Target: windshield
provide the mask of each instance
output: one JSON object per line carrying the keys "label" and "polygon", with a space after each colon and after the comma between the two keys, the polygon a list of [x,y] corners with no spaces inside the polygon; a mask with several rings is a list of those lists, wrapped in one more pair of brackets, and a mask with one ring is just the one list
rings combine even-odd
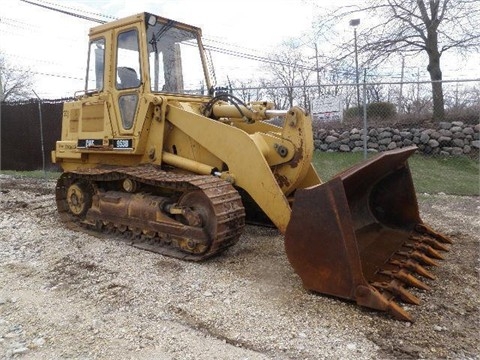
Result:
{"label": "windshield", "polygon": [[165,23],[157,23],[153,26],[148,26],[147,33],[151,87],[152,92],[169,92],[201,95],[206,94],[208,90],[205,81],[204,73],[196,33],[183,29],[176,28],[174,21],[169,21]]}

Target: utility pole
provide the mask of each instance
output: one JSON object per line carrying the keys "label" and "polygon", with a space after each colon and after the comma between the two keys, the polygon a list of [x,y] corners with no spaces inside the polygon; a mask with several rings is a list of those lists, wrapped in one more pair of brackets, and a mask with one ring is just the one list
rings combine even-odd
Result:
{"label": "utility pole", "polygon": [[455,108],[458,108],[459,102],[459,84],[457,81],[456,85],[455,96]]}
{"label": "utility pole", "polygon": [[417,104],[419,103],[420,99],[420,70],[421,69],[417,68],[417,97],[416,101],[417,99]]}
{"label": "utility pole", "polygon": [[404,77],[405,59],[403,55],[402,54],[402,58],[401,77],[400,86],[398,103],[397,108],[398,106],[398,113],[402,113],[403,107],[402,108],[403,100],[403,89]]}
{"label": "utility pole", "polygon": [[315,42],[315,48],[316,66],[317,83],[318,89],[318,95],[320,98],[321,92],[320,82],[319,67],[318,50],[317,44]]}

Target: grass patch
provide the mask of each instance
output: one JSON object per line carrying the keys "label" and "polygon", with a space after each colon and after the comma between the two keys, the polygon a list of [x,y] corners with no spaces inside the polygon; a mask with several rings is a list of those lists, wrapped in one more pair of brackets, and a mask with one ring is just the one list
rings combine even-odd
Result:
{"label": "grass patch", "polygon": [[[480,196],[480,170],[479,161],[463,157],[429,157],[416,154],[408,159],[416,191],[416,192],[433,194],[442,193],[453,195],[472,196]],[[363,160],[363,153],[330,153],[315,151],[313,161],[314,166],[323,181],[328,181],[336,174]]]}
{"label": "grass patch", "polygon": [[[416,154],[409,158],[409,162],[415,187],[417,193],[427,193],[431,194],[442,193],[453,195],[470,196],[480,196],[480,170],[479,161],[471,159],[467,157],[440,157],[442,156],[429,157]],[[315,151],[312,162],[323,181],[327,181],[340,172],[363,160],[363,152],[353,153],[325,152]],[[60,172],[47,171],[45,176],[42,170],[32,171],[16,171],[2,170],[0,173],[5,174],[22,177],[41,178],[52,179],[56,180],[60,176]]]}
{"label": "grass patch", "polygon": [[62,173],[58,172],[48,171],[44,173],[42,170],[28,171],[23,171],[5,170],[1,170],[0,173],[2,174],[9,175],[17,177],[24,177],[42,179],[54,180],[58,179],[61,174]]}
{"label": "grass patch", "polygon": [[312,161],[313,164],[322,181],[326,182],[332,178],[338,173],[362,161],[363,161],[363,152],[350,153],[330,152],[325,152],[315,151]]}
{"label": "grass patch", "polygon": [[412,175],[417,192],[426,193],[443,193],[453,195],[476,196],[480,196],[480,168],[478,160],[470,159],[466,157],[428,157],[420,155],[414,155],[409,160]]}

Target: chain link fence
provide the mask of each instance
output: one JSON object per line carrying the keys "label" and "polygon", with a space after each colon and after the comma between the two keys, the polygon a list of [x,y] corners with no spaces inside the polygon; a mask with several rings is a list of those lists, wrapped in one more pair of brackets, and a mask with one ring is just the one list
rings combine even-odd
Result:
{"label": "chain link fence", "polygon": [[[373,153],[390,150],[407,146],[416,145],[420,153],[435,156],[472,156],[478,158],[480,143],[479,139],[480,105],[480,79],[458,81],[442,81],[444,116],[442,120],[434,120],[433,112],[432,82],[384,82],[352,84],[326,84],[292,87],[249,88],[233,89],[233,93],[247,101],[271,99],[276,103],[283,103],[285,108],[295,104],[308,109],[312,116],[316,149],[320,151],[337,152],[358,152]],[[291,97],[285,101],[287,94]]]}
{"label": "chain link fence", "polygon": [[[412,145],[416,145],[421,153],[431,156],[466,156],[478,159],[480,144],[479,132],[480,128],[480,79],[443,82],[445,117],[440,122],[432,119],[432,91],[430,82],[388,83],[338,84],[293,87],[289,89],[281,86],[229,89],[233,94],[246,102],[255,101],[273,101],[279,109],[287,109],[292,105],[298,105],[308,110],[312,116],[316,151],[327,152],[362,152],[366,154],[379,152]],[[30,101],[14,103],[3,103],[1,107],[1,169],[10,170],[56,169],[58,167],[50,162],[50,153],[55,147],[55,141],[60,138],[62,110],[63,102],[67,99],[47,100],[34,99]]]}
{"label": "chain link fence", "polygon": [[55,147],[55,142],[61,137],[61,128],[63,100],[46,100],[34,99],[29,101],[2,103],[1,105],[0,128],[1,132],[0,165],[0,169],[7,170],[27,171],[43,169],[44,171],[49,170],[59,170],[58,166],[52,163],[50,153]]}

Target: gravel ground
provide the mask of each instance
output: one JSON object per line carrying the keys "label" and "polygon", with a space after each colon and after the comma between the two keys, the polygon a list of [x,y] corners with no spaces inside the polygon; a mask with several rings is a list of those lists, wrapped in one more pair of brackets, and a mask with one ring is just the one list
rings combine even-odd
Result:
{"label": "gravel ground", "polygon": [[329,359],[416,359],[421,358],[480,359],[479,326],[480,287],[479,278],[480,203],[478,198],[420,194],[419,201],[423,220],[451,237],[455,243],[440,267],[434,269],[437,281],[425,281],[433,287],[431,291],[411,291],[422,300],[421,306],[403,306],[417,318],[413,324],[394,320],[386,314],[365,309],[351,303],[306,292],[288,262],[283,247],[283,238],[276,230],[248,226],[239,243],[221,256],[202,263],[189,263],[133,248],[112,236],[94,236],[68,229],[59,221],[53,196],[55,182],[0,175],[0,355],[2,359]]}

